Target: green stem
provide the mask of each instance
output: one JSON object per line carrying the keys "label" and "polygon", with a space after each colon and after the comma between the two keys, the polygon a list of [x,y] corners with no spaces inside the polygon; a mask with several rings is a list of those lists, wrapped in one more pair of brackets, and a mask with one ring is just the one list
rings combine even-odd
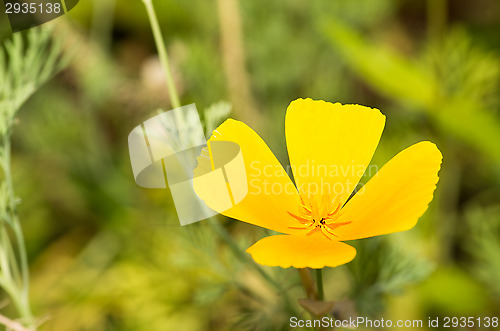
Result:
{"label": "green stem", "polygon": [[429,40],[435,43],[441,43],[445,32],[447,21],[447,0],[427,0],[427,18],[428,22],[427,24]]}
{"label": "green stem", "polygon": [[13,228],[19,252],[21,265],[21,273],[22,283],[23,283],[21,292],[22,304],[22,312],[27,318],[31,318],[31,311],[29,303],[29,267],[23,232],[18,220],[16,218]]}
{"label": "green stem", "polygon": [[178,94],[174,83],[169,64],[169,59],[159,24],[154,7],[153,8],[152,0],[142,0],[146,8],[150,22],[155,41],[158,51],[159,57],[165,72],[165,76],[172,106],[174,108],[180,107],[180,103]]}
{"label": "green stem", "polygon": [[311,275],[311,270],[308,268],[299,268],[295,270],[297,270],[299,274],[304,290],[308,299],[313,300],[317,299],[317,290],[316,290],[314,285],[314,281]]}
{"label": "green stem", "polygon": [[115,0],[94,0],[93,5],[93,10],[92,27],[91,32],[93,40],[97,40],[102,47],[107,51],[109,51],[111,43],[114,15],[115,4]]}
{"label": "green stem", "polygon": [[316,280],[318,295],[318,300],[322,301],[324,300],[324,296],[323,281],[322,269],[316,269]]}
{"label": "green stem", "polygon": [[[14,233],[16,243],[20,261],[20,266],[18,267],[14,256],[11,262],[13,268],[19,269],[21,276],[21,281],[18,289],[11,291],[11,297],[21,317],[27,321],[29,326],[31,326],[32,315],[29,300],[29,268],[24,238],[19,219],[16,212],[16,203],[13,185],[10,165],[11,161],[10,134],[6,133],[3,138],[2,166],[4,174],[4,179],[8,195],[8,203],[7,203],[9,222]],[[9,244],[11,243],[6,241],[1,244]],[[9,272],[11,277],[13,276],[11,272]]]}
{"label": "green stem", "polygon": [[67,13],[67,7],[65,1],[66,0],[61,0],[62,5],[64,13]]}

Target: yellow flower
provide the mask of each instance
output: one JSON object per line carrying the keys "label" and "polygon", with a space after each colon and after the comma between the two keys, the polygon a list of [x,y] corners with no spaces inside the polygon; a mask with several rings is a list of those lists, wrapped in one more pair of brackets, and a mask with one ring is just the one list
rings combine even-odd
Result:
{"label": "yellow flower", "polygon": [[[285,129],[287,148],[295,185],[279,162],[259,135],[244,123],[230,119],[226,121],[215,131],[208,142],[227,141],[237,143],[241,148],[248,180],[248,192],[244,199],[228,210],[216,210],[226,216],[242,221],[279,232],[284,234],[265,237],[246,250],[257,263],[269,266],[321,268],[325,266],[333,267],[350,262],[356,255],[355,248],[342,242],[408,230],[414,226],[432,200],[443,155],[433,143],[426,141],[412,145],[395,156],[349,199],[352,192],[365,172],[373,169],[367,167],[379,142],[385,123],[385,117],[379,110],[357,105],[344,105],[306,99],[297,99],[288,106],[285,121]],[[194,190],[210,206],[217,206],[216,199],[221,196],[209,185],[201,185],[194,183]],[[199,168],[210,163],[206,160],[199,159]]]}

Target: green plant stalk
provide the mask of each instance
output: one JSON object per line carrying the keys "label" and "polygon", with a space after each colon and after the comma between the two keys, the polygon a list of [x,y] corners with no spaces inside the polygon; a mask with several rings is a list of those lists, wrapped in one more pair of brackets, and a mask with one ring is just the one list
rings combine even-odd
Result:
{"label": "green plant stalk", "polygon": [[[9,269],[4,271],[8,278],[3,279],[6,291],[9,293],[20,315],[27,323],[32,328],[32,315],[29,300],[29,268],[23,233],[16,210],[16,200],[13,187],[11,171],[11,153],[10,134],[8,131],[3,137],[2,166],[4,174],[4,181],[6,185],[8,196],[8,213],[6,216],[10,218],[9,223],[14,234],[20,261],[19,267],[14,254],[9,255],[9,261],[11,265]],[[2,245],[7,245],[2,249],[14,252],[8,239],[8,235],[4,227],[2,230]],[[13,272],[20,273],[21,281],[16,287],[14,280],[16,275],[12,275]],[[6,224],[4,221],[3,228]]]}
{"label": "green plant stalk", "polygon": [[317,289],[315,289],[314,281],[311,276],[311,270],[308,268],[298,268],[296,269],[299,274],[301,280],[302,286],[308,299],[313,300],[317,299]]}
{"label": "green plant stalk", "polygon": [[447,0],[427,0],[427,16],[428,24],[427,22],[428,36],[429,40],[438,44],[440,44],[445,33],[446,26],[447,22]]}
{"label": "green plant stalk", "polygon": [[61,41],[51,38],[51,29],[30,29],[25,38],[18,34],[14,34],[12,40],[8,40],[0,50],[0,79],[3,83],[0,92],[0,160],[0,166],[2,170],[1,189],[0,250],[0,286],[9,296],[23,324],[31,330],[35,330],[36,328],[29,302],[29,267],[23,232],[16,208],[18,203],[14,191],[11,168],[11,135],[16,112],[37,88],[46,81],[67,62],[62,55]]}
{"label": "green plant stalk", "polygon": [[115,4],[115,0],[93,0],[93,13],[91,33],[92,35],[92,39],[97,40],[101,46],[103,48],[107,51],[109,51],[111,43],[114,15]]}
{"label": "green plant stalk", "polygon": [[142,0],[145,6],[151,26],[155,41],[158,51],[160,60],[164,69],[167,86],[171,102],[173,108],[177,108],[181,106],[178,95],[170,68],[168,55],[155,10],[151,0]]}
{"label": "green plant stalk", "polygon": [[61,0],[61,2],[63,9],[64,13],[67,13],[67,7],[65,1],[66,0]]}
{"label": "green plant stalk", "polygon": [[316,269],[316,281],[318,296],[318,300],[323,301],[324,299],[323,277],[322,273],[322,269]]}

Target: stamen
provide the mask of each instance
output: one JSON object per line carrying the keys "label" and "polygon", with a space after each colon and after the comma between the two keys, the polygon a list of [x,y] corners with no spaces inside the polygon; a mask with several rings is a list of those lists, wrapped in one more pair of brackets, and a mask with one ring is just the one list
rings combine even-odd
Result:
{"label": "stamen", "polygon": [[320,213],[323,215],[324,214],[328,213],[328,210],[330,210],[329,200],[329,196],[326,194],[322,196],[321,207]]}
{"label": "stamen", "polygon": [[326,224],[326,227],[332,230],[333,230],[339,227],[340,226],[349,224],[353,221],[349,221],[345,222],[333,223]]}
{"label": "stamen", "polygon": [[332,230],[328,227],[326,226],[322,228],[324,229],[324,230],[331,235],[336,236],[334,237],[338,237],[339,236],[332,232]]}
{"label": "stamen", "polygon": [[298,227],[288,227],[289,229],[293,229],[302,230],[310,228],[310,226],[305,226],[301,227],[297,226]]}
{"label": "stamen", "polygon": [[312,207],[313,218],[316,219],[320,218],[320,212],[319,214],[318,204],[313,202]]}
{"label": "stamen", "polygon": [[304,208],[300,209],[299,210],[299,214],[303,215],[304,217],[308,216],[306,217],[312,217],[312,213]]}
{"label": "stamen", "polygon": [[314,228],[307,233],[306,234],[306,235],[310,235],[318,230],[318,228],[316,227]]}
{"label": "stamen", "polygon": [[337,240],[338,236],[333,231],[340,226],[342,226],[351,223],[351,221],[336,222],[339,217],[343,214],[342,211],[341,196],[335,196],[332,200],[329,194],[319,195],[300,195],[301,204],[297,215],[288,211],[288,214],[301,223],[301,225],[288,227],[289,229],[298,230],[307,230],[306,236],[319,231],[326,237],[331,240]]}
{"label": "stamen", "polygon": [[309,208],[308,206],[304,200],[304,198],[301,194],[300,197],[303,208],[308,212],[311,213],[312,211],[310,205],[311,207],[311,203],[308,200]]}
{"label": "stamen", "polygon": [[290,212],[288,212],[288,214],[298,220],[299,222],[304,223],[308,223],[311,221],[296,215]]}

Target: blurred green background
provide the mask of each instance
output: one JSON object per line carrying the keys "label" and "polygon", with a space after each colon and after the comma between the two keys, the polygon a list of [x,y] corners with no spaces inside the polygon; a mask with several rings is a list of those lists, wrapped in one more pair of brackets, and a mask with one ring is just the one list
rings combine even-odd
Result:
{"label": "blurred green background", "polygon": [[[204,119],[211,104],[224,100],[233,103],[231,117],[243,120],[259,132],[283,164],[288,164],[284,134],[284,113],[289,102],[300,97],[360,104],[378,108],[388,117],[385,131],[372,163],[380,166],[405,147],[422,140],[435,141],[445,157],[434,201],[413,231],[358,242],[356,259],[348,265],[324,271],[326,299],[338,301],[338,316],[354,311],[359,315],[396,319],[423,319],[448,316],[500,316],[500,0],[357,0],[314,1],[156,0],[155,5],[170,56],[173,73],[183,104],[195,103]],[[133,180],[126,137],[135,126],[156,114],[157,108],[170,109],[169,99],[144,6],[140,0],[83,0],[68,14],[54,22],[55,32],[71,44],[72,61],[66,68],[34,94],[18,113],[13,139],[13,171],[15,191],[22,201],[18,208],[26,239],[30,263],[32,308],[37,317],[48,316],[40,330],[289,330],[288,319],[293,314],[309,319],[295,299],[305,296],[296,270],[259,267],[242,251],[267,233],[263,229],[220,217],[222,229],[206,221],[180,228],[169,191],[141,189]],[[0,311],[7,316],[16,315],[9,305]]]}

